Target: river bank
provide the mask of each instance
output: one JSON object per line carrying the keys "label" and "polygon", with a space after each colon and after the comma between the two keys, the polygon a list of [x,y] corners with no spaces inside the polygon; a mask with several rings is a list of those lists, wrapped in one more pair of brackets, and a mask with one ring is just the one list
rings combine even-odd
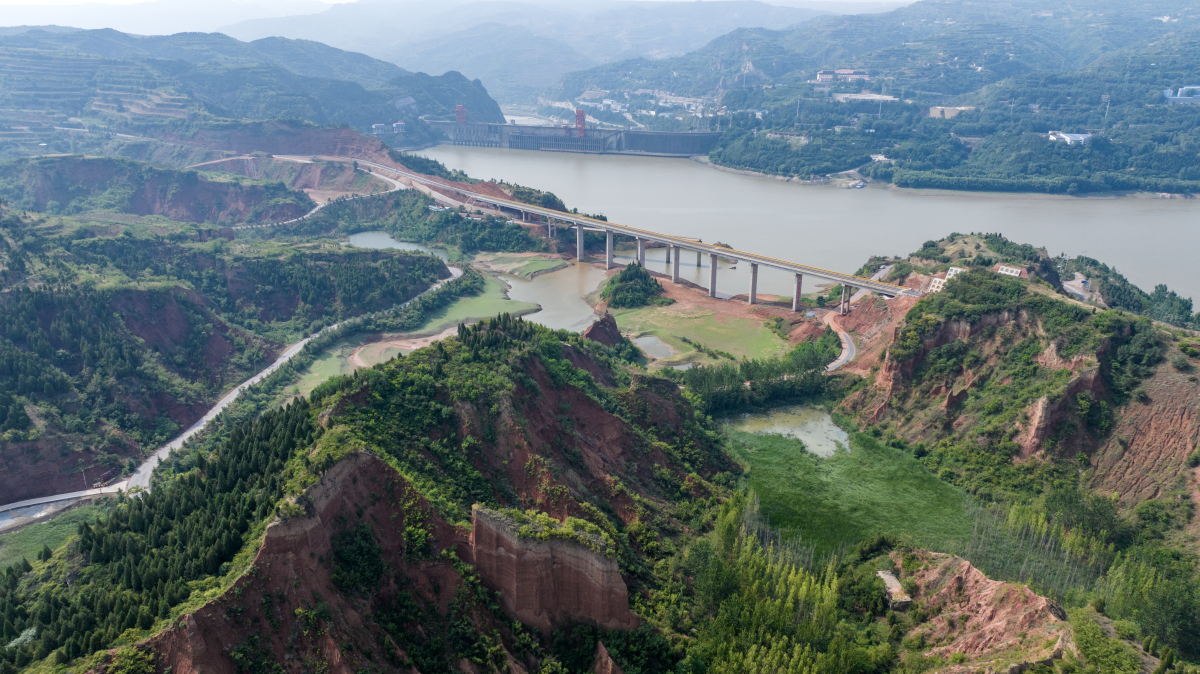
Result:
{"label": "river bank", "polygon": [[[719,241],[750,250],[771,247],[773,256],[852,274],[872,255],[904,255],[952,232],[1000,232],[1013,241],[1046,247],[1051,254],[1085,255],[1108,263],[1146,291],[1162,282],[1185,297],[1200,297],[1200,279],[1190,273],[1191,251],[1200,249],[1200,199],[1121,198],[914,190],[871,184],[865,189],[809,189],[819,187],[718,170],[696,161],[619,155],[591,155],[440,145],[419,153],[472,175],[492,177],[553,192],[569,206],[584,212],[602,213],[614,222],[674,235]],[[730,295],[744,292],[750,282],[748,265],[721,270],[717,290]],[[786,274],[763,269],[758,282],[761,292],[787,295],[793,282]],[[1147,246],[1146,240],[1171,241],[1171,247]],[[707,278],[687,276],[690,281],[707,284]],[[690,275],[695,268],[686,266],[680,270]]]}

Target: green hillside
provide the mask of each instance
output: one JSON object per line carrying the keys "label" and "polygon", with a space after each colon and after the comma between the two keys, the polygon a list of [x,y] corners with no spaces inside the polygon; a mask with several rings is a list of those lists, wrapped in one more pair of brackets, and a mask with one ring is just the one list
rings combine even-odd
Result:
{"label": "green hillside", "polygon": [[[575,97],[588,89],[632,92],[651,89],[710,99],[701,119],[683,117],[688,126],[727,131],[711,159],[720,165],[811,179],[858,168],[863,175],[905,187],[1077,194],[1109,191],[1200,192],[1200,161],[1195,153],[1198,106],[1167,104],[1162,91],[1194,84],[1199,67],[1200,22],[1183,3],[1105,2],[1051,9],[1026,1],[1000,3],[934,2],[926,0],[888,13],[821,18],[785,31],[741,28],[687,55],[670,59],[619,62],[565,76],[548,94],[558,99]],[[871,81],[812,84],[816,71],[850,67],[868,72]],[[1047,133],[1092,133],[1087,143],[1053,142]],[[634,94],[630,106],[672,113],[671,107]],[[885,95],[899,100],[842,100],[844,95]],[[761,132],[786,131],[795,137],[770,137]],[[641,123],[657,124],[661,116],[640,116]],[[872,155],[887,157],[872,166]]]}

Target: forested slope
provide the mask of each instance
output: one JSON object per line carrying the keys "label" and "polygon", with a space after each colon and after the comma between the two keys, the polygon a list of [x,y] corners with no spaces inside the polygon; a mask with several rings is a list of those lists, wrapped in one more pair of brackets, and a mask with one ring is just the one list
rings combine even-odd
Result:
{"label": "forested slope", "polygon": [[80,488],[127,471],[141,455],[197,420],[226,389],[267,365],[286,343],[343,318],[393,307],[450,274],[436,258],[397,252],[348,250],[333,244],[281,244],[227,241],[220,230],[125,214],[55,217],[5,210],[0,221],[0,316],[0,361],[4,416],[0,442],[6,467],[0,473],[5,503]]}

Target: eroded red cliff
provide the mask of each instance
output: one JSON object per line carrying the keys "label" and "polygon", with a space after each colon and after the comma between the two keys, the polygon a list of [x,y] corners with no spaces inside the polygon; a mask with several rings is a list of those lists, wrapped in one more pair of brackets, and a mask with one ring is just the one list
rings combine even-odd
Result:
{"label": "eroded red cliff", "polygon": [[547,632],[565,623],[582,620],[609,629],[635,629],[641,622],[629,608],[627,587],[620,574],[615,558],[591,550],[581,544],[558,538],[543,540],[520,537],[516,526],[501,514],[477,507],[474,511],[470,545],[475,565],[485,584],[501,593],[501,604],[507,613],[525,624]]}

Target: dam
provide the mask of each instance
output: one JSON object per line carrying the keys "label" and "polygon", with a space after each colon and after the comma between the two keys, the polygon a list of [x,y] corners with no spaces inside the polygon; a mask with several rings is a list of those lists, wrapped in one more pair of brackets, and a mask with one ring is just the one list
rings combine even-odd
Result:
{"label": "dam", "polygon": [[686,157],[709,154],[720,136],[720,132],[667,132],[636,130],[587,128],[579,126],[542,126],[490,123],[439,121],[427,120],[428,124],[445,135],[450,144],[468,146],[598,154],[621,154],[668,157]]}

